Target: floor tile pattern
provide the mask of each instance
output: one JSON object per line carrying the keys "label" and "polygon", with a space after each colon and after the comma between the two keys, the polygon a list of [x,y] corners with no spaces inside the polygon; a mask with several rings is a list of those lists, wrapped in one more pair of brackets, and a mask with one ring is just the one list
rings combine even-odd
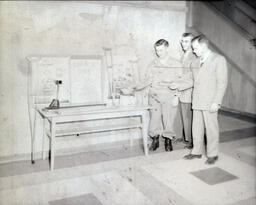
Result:
{"label": "floor tile pattern", "polygon": [[219,205],[252,205],[256,204],[256,127],[254,121],[243,118],[228,116],[230,115],[219,115],[221,132],[220,139],[220,149],[219,160],[213,165],[205,165],[206,157],[204,156],[200,159],[184,160],[183,156],[189,153],[189,149],[184,149],[184,143],[174,143],[174,152],[165,152],[162,138],[158,151],[150,152],[148,156],[144,156],[141,144],[130,147],[117,147],[56,157],[56,167],[55,171],[49,171],[49,160],[39,160],[33,165],[28,161],[23,161],[0,164],[0,205],[7,205],[96,205]]}
{"label": "floor tile pattern", "polygon": [[50,200],[49,205],[102,205],[102,204],[94,195],[90,193],[91,194],[87,194],[79,196],[67,198],[59,200],[51,201]]}
{"label": "floor tile pattern", "polygon": [[208,184],[211,185],[213,185],[226,182],[232,180],[239,178],[222,169],[218,167],[214,167],[212,168],[208,168],[203,170],[199,170],[197,171],[191,172],[191,174]]}

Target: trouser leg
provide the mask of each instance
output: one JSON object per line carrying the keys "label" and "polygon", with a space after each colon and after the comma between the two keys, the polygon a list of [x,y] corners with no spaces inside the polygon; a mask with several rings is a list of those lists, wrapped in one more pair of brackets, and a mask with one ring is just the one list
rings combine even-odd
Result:
{"label": "trouser leg", "polygon": [[153,108],[150,112],[150,117],[149,130],[149,134],[152,138],[153,137],[157,135],[161,135],[162,133],[162,117],[161,113],[162,111],[161,104],[153,98],[149,98],[149,102],[150,104]]}
{"label": "trouser leg", "polygon": [[192,144],[192,108],[191,103],[181,103],[181,110],[183,126],[185,136],[185,140],[189,142],[189,144],[193,145]]}
{"label": "trouser leg", "polygon": [[207,156],[210,157],[218,156],[219,138],[219,129],[217,117],[217,112],[213,113],[212,113],[208,111],[203,111],[203,113],[205,124],[206,129],[207,145]]}
{"label": "trouser leg", "polygon": [[193,148],[191,154],[197,155],[201,155],[203,153],[204,135],[204,125],[203,112],[200,110],[193,110],[193,119],[192,126],[193,144]]}
{"label": "trouser leg", "polygon": [[171,139],[172,139],[177,136],[174,130],[174,122],[178,112],[178,106],[172,106],[172,105],[169,99],[167,100],[169,101],[164,102],[162,105],[163,121],[164,129],[163,133],[164,137]]}

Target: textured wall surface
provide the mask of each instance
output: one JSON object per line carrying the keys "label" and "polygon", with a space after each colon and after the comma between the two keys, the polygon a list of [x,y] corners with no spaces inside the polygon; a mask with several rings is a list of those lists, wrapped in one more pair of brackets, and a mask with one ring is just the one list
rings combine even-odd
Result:
{"label": "textured wall surface", "polygon": [[248,39],[244,36],[240,30],[235,27],[228,21],[201,2],[193,2],[193,11],[192,15],[193,21],[193,27],[197,30],[206,35],[215,46],[230,60],[229,67],[229,82],[227,91],[223,102],[223,106],[240,111],[249,113],[256,114],[256,71],[255,67],[256,63],[256,49],[250,44]]}
{"label": "textured wall surface", "polygon": [[[134,55],[139,59],[138,66],[142,74],[146,66],[154,56],[153,43],[160,38],[166,38],[170,43],[170,53],[175,57],[179,58],[180,48],[179,43],[180,37],[185,29],[185,2],[172,2],[172,7],[168,10],[137,7],[122,5],[80,2],[44,2],[40,1],[34,2],[25,1],[23,2],[0,2],[0,9],[0,95],[0,157],[7,156],[13,156],[24,153],[30,153],[31,141],[30,137],[27,100],[27,86],[28,64],[26,60],[26,56],[37,55],[103,55],[103,51],[102,47],[111,47],[115,54],[126,55]],[[36,145],[37,150],[41,150],[41,139],[38,139]],[[122,131],[121,135],[111,138],[111,141],[121,140],[122,136]],[[70,143],[69,141],[63,141],[61,147],[68,147]],[[97,141],[89,140],[85,143],[97,143]]]}

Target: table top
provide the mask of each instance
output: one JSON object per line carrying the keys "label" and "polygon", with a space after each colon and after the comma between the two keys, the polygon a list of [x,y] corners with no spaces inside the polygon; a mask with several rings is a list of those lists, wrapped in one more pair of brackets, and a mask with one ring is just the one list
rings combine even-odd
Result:
{"label": "table top", "polygon": [[51,109],[39,108],[38,111],[43,117],[48,118],[62,116],[67,116],[82,115],[91,114],[106,113],[123,112],[142,111],[152,109],[152,107],[148,106],[109,106],[111,107],[104,105],[98,105],[94,106],[76,106],[72,107],[72,106],[57,108],[59,109]]}

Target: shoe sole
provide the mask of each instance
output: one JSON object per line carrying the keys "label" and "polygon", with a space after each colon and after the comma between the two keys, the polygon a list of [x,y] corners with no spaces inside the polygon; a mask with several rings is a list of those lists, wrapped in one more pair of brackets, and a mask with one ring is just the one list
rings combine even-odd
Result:
{"label": "shoe sole", "polygon": [[207,162],[206,160],[205,164],[210,165],[211,165],[215,164],[216,160],[215,162]]}
{"label": "shoe sole", "polygon": [[210,165],[215,164],[218,159],[215,160],[211,162],[206,161],[205,164],[209,164]]}
{"label": "shoe sole", "polygon": [[199,157],[195,157],[189,158],[183,157],[183,159],[188,160],[197,159],[201,159],[203,157],[201,156]]}
{"label": "shoe sole", "polygon": [[154,151],[158,149],[159,147],[159,146],[154,149],[152,148],[149,148],[150,151]]}

